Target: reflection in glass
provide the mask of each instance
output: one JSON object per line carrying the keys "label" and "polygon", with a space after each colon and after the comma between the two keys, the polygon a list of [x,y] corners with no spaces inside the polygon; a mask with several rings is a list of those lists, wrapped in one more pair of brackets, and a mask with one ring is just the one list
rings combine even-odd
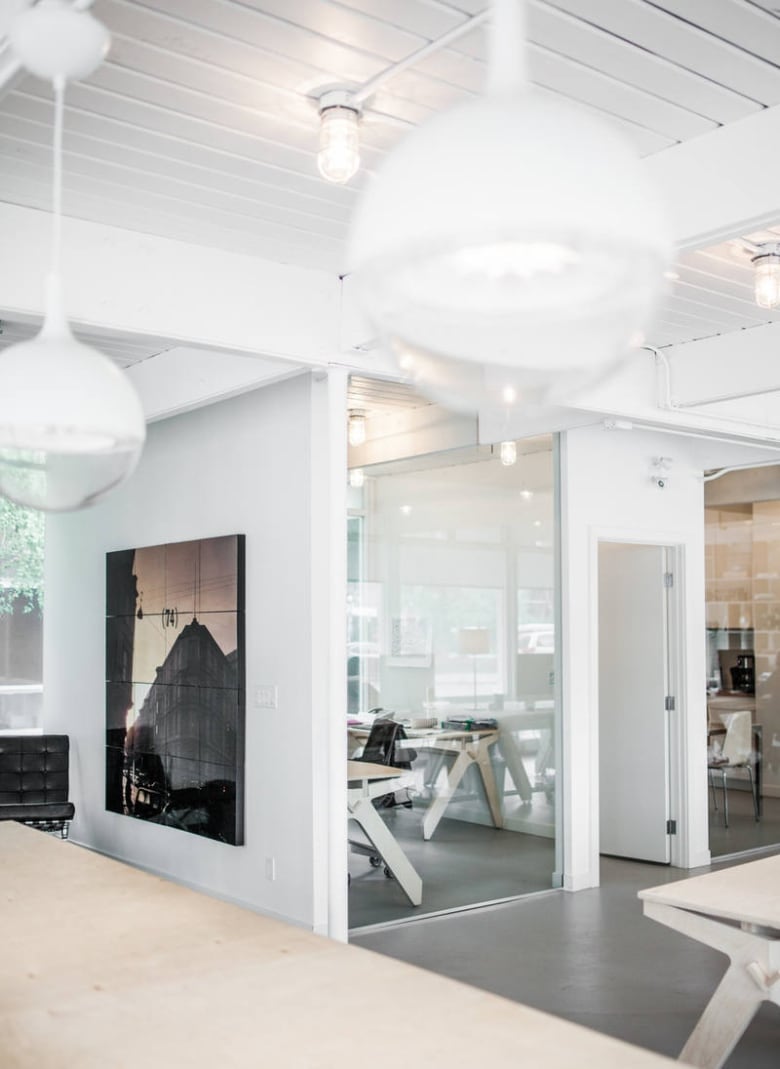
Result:
{"label": "reflection in glass", "polygon": [[[733,472],[705,484],[705,528],[708,762],[710,766],[709,821],[711,853],[718,856],[780,843],[780,652],[780,500],[777,465]],[[750,713],[751,726],[750,768],[728,772],[728,823],[724,818],[722,776],[717,772],[728,751],[726,740],[729,724],[737,713]],[[755,820],[750,787],[751,776],[759,789],[759,820]]]}
{"label": "reflection in glass", "polygon": [[[412,806],[383,807],[383,819],[423,879],[423,906],[411,907],[399,887],[380,879],[359,858],[351,859],[350,924],[354,927],[427,911],[452,908],[551,887],[556,869],[557,712],[555,670],[556,561],[551,532],[555,531],[555,468],[552,437],[517,441],[517,464],[504,466],[497,455],[476,448],[473,455],[446,466],[441,458],[416,458],[413,472],[403,461],[371,467],[370,492],[351,496],[348,551],[347,662],[350,754],[359,756],[375,716],[391,716],[405,725],[405,753],[414,752]],[[434,855],[447,869],[435,871]],[[438,855],[425,847],[435,841]]]}

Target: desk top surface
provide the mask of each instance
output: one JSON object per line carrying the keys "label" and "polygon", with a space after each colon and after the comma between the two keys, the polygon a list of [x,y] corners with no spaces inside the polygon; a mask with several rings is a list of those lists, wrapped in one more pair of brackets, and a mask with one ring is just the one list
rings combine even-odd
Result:
{"label": "desk top surface", "polygon": [[[4,959],[0,975],[0,1029],[3,1069],[105,1069],[137,1069],[150,1063],[201,1069],[248,1069],[267,1064],[277,1069],[342,1069],[355,1053],[356,1022],[374,1020],[391,995],[393,1021],[404,1021],[403,1065],[423,1069],[436,1065],[467,1069],[488,1062],[492,1069],[514,1069],[523,1064],[561,1069],[672,1069],[674,1062],[540,1012],[359,948],[338,943],[209,897],[28,828],[9,822],[0,824],[3,876],[0,894],[0,943]],[[376,1042],[370,1048],[371,1069],[398,1069],[399,1043]]]}
{"label": "desk top surface", "polygon": [[780,854],[648,889],[639,892],[639,897],[644,900],[677,907],[708,915],[767,927],[780,929]]}
{"label": "desk top surface", "polygon": [[[429,740],[451,740],[460,741],[465,739],[478,738],[498,734],[498,728],[475,729],[471,728],[456,729],[448,728],[414,728],[403,725],[406,738],[397,740],[397,745],[402,746],[408,740],[422,741]],[[358,738],[368,737],[370,733],[370,728],[362,726],[348,726],[348,733]]]}
{"label": "desk top surface", "polygon": [[383,779],[396,778],[409,774],[407,769],[398,768],[377,763],[349,760],[347,764],[348,768],[347,777],[349,782],[370,779]]}

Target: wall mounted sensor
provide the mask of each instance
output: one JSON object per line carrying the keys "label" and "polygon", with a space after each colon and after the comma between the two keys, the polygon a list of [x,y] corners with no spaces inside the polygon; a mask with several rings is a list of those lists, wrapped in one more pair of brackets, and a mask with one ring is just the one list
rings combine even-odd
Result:
{"label": "wall mounted sensor", "polygon": [[667,488],[669,481],[669,473],[673,462],[672,458],[666,457],[653,457],[650,475],[652,481],[659,489],[663,489]]}

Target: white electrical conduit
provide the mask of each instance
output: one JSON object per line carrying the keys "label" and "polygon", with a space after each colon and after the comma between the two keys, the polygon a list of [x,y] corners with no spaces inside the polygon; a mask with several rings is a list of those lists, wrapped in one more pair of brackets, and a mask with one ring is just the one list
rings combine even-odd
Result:
{"label": "white electrical conduit", "polygon": [[472,16],[440,37],[430,42],[401,60],[380,72],[357,89],[349,94],[348,100],[350,105],[359,106],[389,80],[402,71],[435,53],[466,34],[489,19],[491,14],[490,7],[485,11]]}
{"label": "white electrical conduit", "polygon": [[[759,441],[743,438],[736,435],[708,433],[674,428],[620,418],[612,419],[608,418],[602,421],[602,425],[606,430],[618,431],[641,430],[651,432],[720,442],[754,448],[780,452],[780,441]],[[744,465],[750,467],[763,466],[777,461],[768,461],[757,464]]]}
{"label": "white electrical conduit", "polygon": [[778,466],[778,460],[770,460],[761,462],[754,464],[726,467],[704,476],[703,480],[705,483],[716,480],[729,473],[737,471],[744,471],[745,469],[760,468],[770,466]]}

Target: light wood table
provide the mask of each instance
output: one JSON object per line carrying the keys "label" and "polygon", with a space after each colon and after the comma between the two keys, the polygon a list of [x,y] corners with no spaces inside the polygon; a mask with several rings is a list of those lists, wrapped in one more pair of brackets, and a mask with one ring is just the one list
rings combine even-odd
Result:
{"label": "light wood table", "polygon": [[780,855],[641,891],[645,915],[728,955],[731,963],[680,1055],[680,1060],[703,1069],[715,1069],[724,1064],[763,1000],[780,1005]]}
{"label": "light wood table", "polygon": [[[0,894],[0,1064],[6,1069],[136,1069],[152,1065],[207,1069],[258,1069],[344,1069],[363,1043],[372,1069],[474,1068],[485,1063],[493,1069],[539,1066],[555,1069],[672,1069],[673,1061],[512,1002],[360,948],[344,945],[197,893],[10,821],[0,826],[1,885]],[[365,1022],[376,1021],[387,1010],[387,1021],[402,1022],[402,1038],[365,1043]]]}
{"label": "light wood table", "polygon": [[498,730],[473,730],[435,729],[408,732],[408,740],[401,742],[400,747],[409,746],[421,749],[426,748],[438,753],[455,754],[455,760],[448,772],[445,786],[437,792],[426,810],[423,820],[423,839],[430,840],[458,786],[469,768],[473,765],[477,767],[484,789],[494,826],[501,829],[503,822],[502,813],[489,752],[498,739]]}
{"label": "light wood table", "polygon": [[348,761],[348,817],[358,823],[413,906],[419,906],[422,901],[422,879],[414,868],[398,842],[373,804],[374,798],[409,784],[415,777],[407,770],[370,762]]}

